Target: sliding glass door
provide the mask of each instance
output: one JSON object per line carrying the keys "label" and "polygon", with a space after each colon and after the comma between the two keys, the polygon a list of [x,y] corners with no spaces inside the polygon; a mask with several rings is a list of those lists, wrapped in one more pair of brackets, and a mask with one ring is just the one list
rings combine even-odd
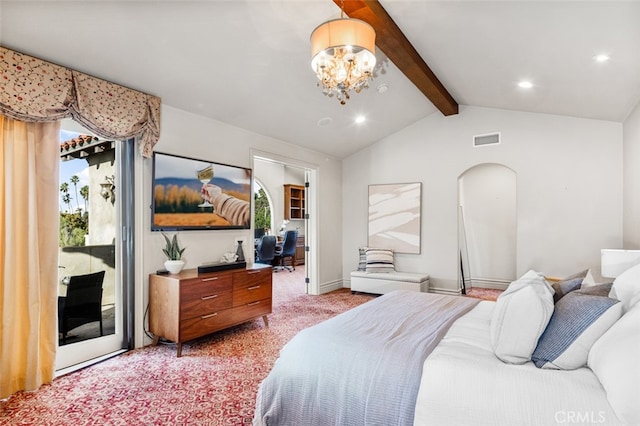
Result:
{"label": "sliding glass door", "polygon": [[58,297],[59,344],[56,361],[56,370],[60,370],[117,352],[131,346],[130,313],[131,298],[128,291],[130,279],[132,245],[130,221],[132,217],[133,204],[130,200],[133,176],[132,163],[132,142],[109,141],[96,138],[63,132],[61,148],[60,183],[60,235]]}

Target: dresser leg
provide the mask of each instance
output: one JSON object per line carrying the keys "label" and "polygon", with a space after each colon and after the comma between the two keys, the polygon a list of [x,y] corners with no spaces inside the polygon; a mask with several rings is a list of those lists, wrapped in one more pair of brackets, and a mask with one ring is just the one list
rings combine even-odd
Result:
{"label": "dresser leg", "polygon": [[265,327],[269,327],[268,320],[267,316],[265,315],[262,316],[265,326]]}
{"label": "dresser leg", "polygon": [[153,346],[157,346],[159,342],[159,336],[154,336],[153,342]]}
{"label": "dresser leg", "polygon": [[181,357],[182,353],[182,342],[178,342],[177,345],[177,357]]}

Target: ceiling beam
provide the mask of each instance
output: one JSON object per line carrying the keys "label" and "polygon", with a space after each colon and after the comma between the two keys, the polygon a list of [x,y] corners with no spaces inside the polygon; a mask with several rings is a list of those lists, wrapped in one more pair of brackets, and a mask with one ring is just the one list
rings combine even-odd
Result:
{"label": "ceiling beam", "polygon": [[336,5],[343,8],[345,14],[349,17],[359,19],[368,23],[373,27],[376,33],[376,44],[385,54],[434,105],[446,116],[458,113],[458,104],[420,56],[413,46],[380,3],[376,0],[333,0]]}

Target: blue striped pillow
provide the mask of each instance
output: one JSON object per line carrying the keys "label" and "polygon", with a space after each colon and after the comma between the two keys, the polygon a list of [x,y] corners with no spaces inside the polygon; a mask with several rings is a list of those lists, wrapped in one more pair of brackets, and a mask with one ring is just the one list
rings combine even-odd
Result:
{"label": "blue striped pillow", "polygon": [[366,271],[366,248],[359,248],[359,261],[357,270],[360,271]]}
{"label": "blue striped pillow", "polygon": [[389,249],[384,249],[366,248],[366,272],[371,273],[375,272],[380,273],[380,272],[384,273],[395,272],[393,253],[393,251]]}
{"label": "blue striped pillow", "polygon": [[559,300],[555,306],[554,312],[531,357],[534,364],[539,368],[569,370],[576,369],[587,365],[588,354],[591,347],[622,315],[622,306],[618,300],[606,297],[612,284],[604,284],[571,292]]}

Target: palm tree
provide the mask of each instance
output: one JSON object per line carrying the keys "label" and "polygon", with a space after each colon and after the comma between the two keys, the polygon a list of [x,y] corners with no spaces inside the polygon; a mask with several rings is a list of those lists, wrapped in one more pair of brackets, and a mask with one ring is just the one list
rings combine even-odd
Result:
{"label": "palm tree", "polygon": [[62,198],[63,202],[68,205],[68,211],[71,212],[71,206],[70,201],[71,203],[71,198],[70,194],[66,193],[65,193]]}
{"label": "palm tree", "polygon": [[70,202],[70,197],[68,193],[69,189],[69,187],[68,183],[64,182],[60,185],[60,191],[63,195],[62,200],[64,203],[68,205],[69,211],[69,213],[71,209]]}
{"label": "palm tree", "polygon": [[86,206],[88,202],[89,194],[89,187],[90,186],[86,185],[80,188],[80,194],[83,199],[85,203],[85,210],[88,210]]}
{"label": "palm tree", "polygon": [[75,193],[76,197],[75,196],[76,201],[77,211],[80,211],[79,202],[78,192],[77,185],[79,182],[79,178],[77,175],[73,175],[72,177],[71,175],[70,181],[74,186]]}

